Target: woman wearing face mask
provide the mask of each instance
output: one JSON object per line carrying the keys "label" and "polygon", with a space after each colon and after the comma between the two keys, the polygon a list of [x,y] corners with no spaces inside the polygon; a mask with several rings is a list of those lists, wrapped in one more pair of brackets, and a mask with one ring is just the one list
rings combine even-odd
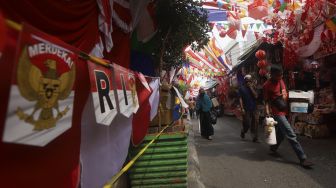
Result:
{"label": "woman wearing face mask", "polygon": [[201,133],[202,137],[203,137],[209,140],[212,140],[212,136],[214,133],[214,131],[210,120],[210,111],[212,107],[212,103],[209,97],[205,92],[203,88],[201,88],[199,92],[199,95],[197,99],[196,105],[196,109],[199,113],[200,115]]}

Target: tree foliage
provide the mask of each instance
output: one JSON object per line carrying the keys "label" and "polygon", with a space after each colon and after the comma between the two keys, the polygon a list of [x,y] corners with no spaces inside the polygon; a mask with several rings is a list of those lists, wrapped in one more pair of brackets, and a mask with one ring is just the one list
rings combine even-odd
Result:
{"label": "tree foliage", "polygon": [[157,0],[156,9],[156,16],[158,24],[158,32],[160,36],[161,41],[156,53],[158,59],[160,63],[161,68],[167,69],[167,68],[181,64],[183,60],[183,51],[188,45],[192,45],[192,49],[200,49],[209,42],[209,37],[207,34],[210,30],[207,19],[207,12],[202,8],[201,3],[194,0]]}

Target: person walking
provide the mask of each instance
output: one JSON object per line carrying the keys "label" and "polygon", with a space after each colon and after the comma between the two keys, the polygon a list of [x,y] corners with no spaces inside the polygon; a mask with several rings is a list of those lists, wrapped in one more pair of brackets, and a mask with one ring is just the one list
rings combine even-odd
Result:
{"label": "person walking", "polygon": [[240,107],[242,112],[243,118],[242,127],[240,136],[244,139],[245,135],[248,131],[250,129],[253,138],[252,142],[258,142],[258,125],[256,119],[256,100],[258,96],[255,86],[253,84],[252,76],[248,74],[248,75],[244,76],[244,81],[243,85],[239,88],[239,95]]}
{"label": "person walking", "polygon": [[201,128],[201,136],[209,140],[212,140],[212,137],[214,133],[214,130],[211,123],[210,111],[212,107],[212,103],[209,97],[205,92],[203,88],[201,88],[199,92],[199,95],[197,99],[196,105],[196,109],[199,113]]}
{"label": "person walking", "polygon": [[289,142],[296,154],[300,162],[300,165],[304,167],[309,167],[313,165],[313,163],[307,160],[307,157],[301,145],[298,141],[296,135],[286,117],[287,109],[286,105],[288,96],[285,84],[283,80],[282,81],[283,75],[283,71],[280,66],[272,65],[270,73],[271,73],[271,78],[265,82],[264,87],[264,94],[266,115],[268,116],[273,115],[274,118],[278,123],[275,128],[276,128],[276,134],[277,144],[270,146],[271,152],[276,153],[285,136],[286,136]]}
{"label": "person walking", "polygon": [[195,106],[195,102],[192,97],[191,99],[190,97],[189,102],[189,108],[190,118],[193,119],[194,115]]}

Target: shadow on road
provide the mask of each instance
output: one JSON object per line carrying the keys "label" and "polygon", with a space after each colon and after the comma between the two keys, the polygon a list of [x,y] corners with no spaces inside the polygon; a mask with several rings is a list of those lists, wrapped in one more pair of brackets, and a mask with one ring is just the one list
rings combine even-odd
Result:
{"label": "shadow on road", "polygon": [[[195,132],[195,138],[197,151],[200,158],[200,163],[203,163],[206,168],[213,165],[211,160],[217,163],[226,165],[225,162],[230,162],[241,163],[243,164],[233,164],[229,166],[230,170],[234,170],[236,168],[243,168],[250,165],[245,161],[249,161],[252,165],[256,162],[261,165],[265,164],[265,167],[260,166],[260,169],[269,170],[264,168],[270,167],[283,168],[278,171],[286,172],[286,168],[290,168],[291,171],[299,171],[303,174],[307,175],[322,187],[327,187],[336,188],[336,138],[314,140],[303,137],[298,137],[304,149],[308,156],[315,164],[314,168],[310,170],[305,169],[300,166],[294,152],[286,140],[282,144],[279,149],[279,155],[272,155],[267,144],[264,143],[263,128],[259,128],[259,137],[260,143],[253,143],[251,137],[248,133],[245,139],[241,139],[239,135],[241,126],[241,122],[235,118],[226,116],[218,119],[217,125],[214,126],[215,132],[214,139],[210,141],[202,138],[198,132],[198,123],[193,119],[193,128]],[[233,160],[233,158],[240,158],[240,160]],[[275,168],[272,172],[278,172]],[[206,159],[208,161],[202,161],[202,159]]]}

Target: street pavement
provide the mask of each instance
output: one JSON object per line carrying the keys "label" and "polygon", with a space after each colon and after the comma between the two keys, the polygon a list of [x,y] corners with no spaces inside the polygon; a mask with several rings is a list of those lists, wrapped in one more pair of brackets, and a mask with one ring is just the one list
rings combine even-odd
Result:
{"label": "street pavement", "polygon": [[260,143],[253,143],[250,134],[246,134],[246,138],[242,140],[239,135],[240,135],[241,122],[234,117],[225,116],[218,119],[217,123],[214,127],[215,131],[214,139],[210,141],[202,138],[198,131],[198,122],[193,118],[192,124],[195,135],[195,143],[200,165],[201,179],[206,188],[288,188],[336,188],[336,138],[320,139],[311,139],[299,135],[299,139],[309,159],[315,163],[313,169],[305,169],[300,166],[295,154],[287,140],[284,140],[278,151],[281,156],[275,156],[270,154],[268,145],[263,142],[263,133],[260,127]]}

